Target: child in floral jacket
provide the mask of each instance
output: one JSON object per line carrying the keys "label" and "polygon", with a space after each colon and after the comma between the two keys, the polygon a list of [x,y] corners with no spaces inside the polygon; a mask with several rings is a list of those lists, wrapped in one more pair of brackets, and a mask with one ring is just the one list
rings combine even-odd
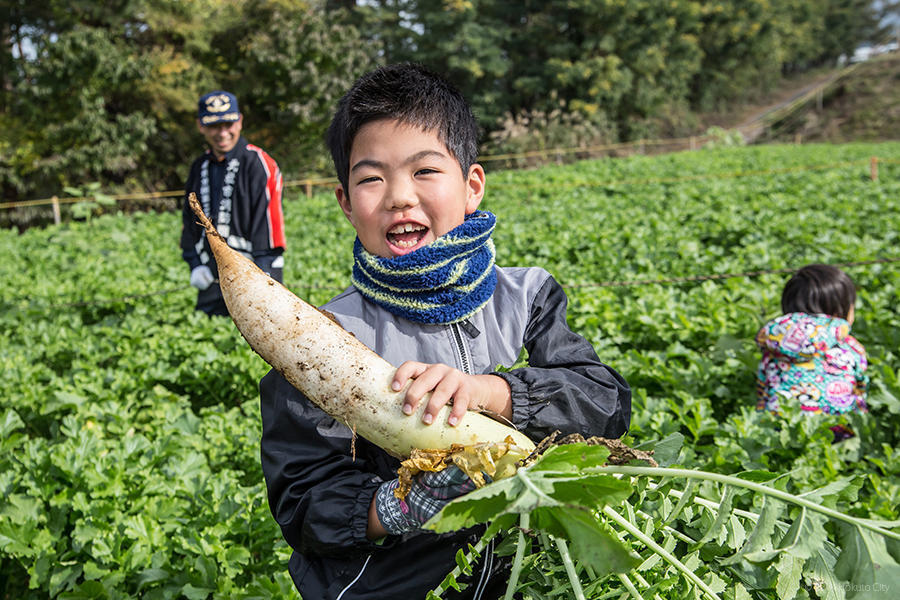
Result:
{"label": "child in floral jacket", "polygon": [[770,321],[759,330],[755,341],[762,351],[757,377],[758,409],[777,412],[784,403],[797,403],[803,411],[836,415],[854,411],[865,412],[868,378],[865,373],[867,362],[865,349],[849,332],[854,319],[855,286],[843,271],[830,265],[813,264],[802,268],[788,281],[782,295],[782,308],[785,314]]}

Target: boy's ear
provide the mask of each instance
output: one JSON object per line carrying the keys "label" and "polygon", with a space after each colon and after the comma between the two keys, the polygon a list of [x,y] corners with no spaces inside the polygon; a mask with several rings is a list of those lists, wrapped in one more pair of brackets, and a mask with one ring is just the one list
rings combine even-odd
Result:
{"label": "boy's ear", "polygon": [[339,184],[335,189],[335,195],[340,206],[345,215],[352,224],[351,214],[352,210],[348,195],[345,192],[343,187]]}
{"label": "boy's ear", "polygon": [[467,195],[465,211],[467,215],[476,211],[485,193],[486,177],[483,167],[480,164],[476,163],[470,166],[466,182],[467,188]]}

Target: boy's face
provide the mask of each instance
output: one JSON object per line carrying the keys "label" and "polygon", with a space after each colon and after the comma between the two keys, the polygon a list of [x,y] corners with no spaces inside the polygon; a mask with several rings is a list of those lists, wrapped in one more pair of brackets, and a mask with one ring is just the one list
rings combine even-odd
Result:
{"label": "boy's face", "polygon": [[427,131],[392,120],[380,120],[367,123],[360,129],[352,142],[349,165],[348,190],[340,186],[335,191],[340,206],[355,229],[362,244],[369,253],[388,258],[408,254],[430,243],[462,223],[465,216],[476,210],[484,194],[485,176],[482,166],[476,164],[471,166],[467,175],[463,176],[459,163],[433,131]]}

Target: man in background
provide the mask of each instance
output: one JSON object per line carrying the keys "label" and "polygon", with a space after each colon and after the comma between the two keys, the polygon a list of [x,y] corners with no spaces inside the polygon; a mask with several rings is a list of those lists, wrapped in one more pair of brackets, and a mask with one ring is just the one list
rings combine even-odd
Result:
{"label": "man in background", "polygon": [[241,134],[243,118],[234,95],[225,91],[213,91],[199,98],[197,121],[198,129],[208,143],[208,149],[192,163],[186,186],[181,241],[182,255],[190,268],[190,284],[198,289],[196,308],[210,315],[229,315],[218,282],[217,268],[204,232],[187,203],[190,192],[195,193],[204,211],[230,247],[250,258],[264,271],[281,283],[283,276],[283,255],[285,240],[282,206],[282,175],[275,161],[262,149],[249,143]]}

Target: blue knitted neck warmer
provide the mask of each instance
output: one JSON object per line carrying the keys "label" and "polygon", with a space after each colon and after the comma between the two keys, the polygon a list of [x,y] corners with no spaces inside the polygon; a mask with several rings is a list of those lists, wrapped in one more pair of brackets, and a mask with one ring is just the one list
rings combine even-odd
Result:
{"label": "blue knitted neck warmer", "polygon": [[366,298],[396,315],[416,322],[434,324],[448,324],[462,321],[472,316],[488,302],[496,286],[496,274],[494,268],[495,251],[491,236],[496,219],[492,212],[476,211],[466,217],[463,223],[431,243],[409,254],[392,258],[375,256],[364,249],[359,239],[355,241],[352,283]]}

